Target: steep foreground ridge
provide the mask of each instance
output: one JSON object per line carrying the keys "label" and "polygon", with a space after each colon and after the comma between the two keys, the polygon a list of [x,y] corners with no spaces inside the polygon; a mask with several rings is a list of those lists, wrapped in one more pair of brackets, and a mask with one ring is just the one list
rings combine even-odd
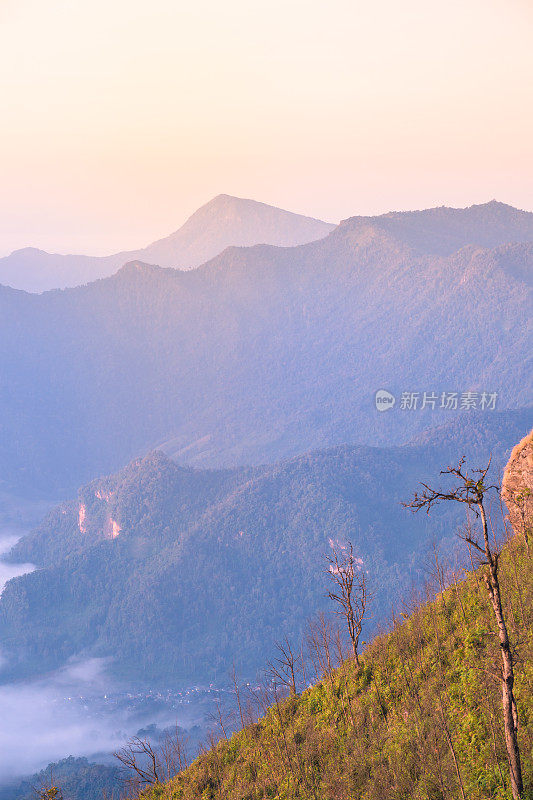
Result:
{"label": "steep foreground ridge", "polygon": [[[482,576],[482,567],[458,581],[457,575],[448,575],[448,588],[426,604],[414,597],[402,619],[395,618],[389,631],[375,638],[365,651],[359,668],[352,659],[344,660],[334,669],[329,667],[325,650],[316,670],[325,672],[317,683],[285,701],[270,695],[272,704],[266,708],[268,695],[256,692],[257,707],[265,706],[262,716],[228,739],[224,738],[169,782],[147,788],[142,797],[181,800],[259,800],[263,798],[315,800],[456,800],[502,800],[510,797],[507,760],[502,731],[498,672],[499,650],[494,632],[494,622]],[[533,732],[533,630],[532,626],[533,586],[530,560],[523,533],[517,532],[507,542],[501,556],[500,574],[505,610],[515,652],[515,688],[525,789],[524,797],[531,798],[533,788],[532,736]],[[533,451],[532,434],[516,448],[507,471],[524,492],[532,489],[525,466]]]}

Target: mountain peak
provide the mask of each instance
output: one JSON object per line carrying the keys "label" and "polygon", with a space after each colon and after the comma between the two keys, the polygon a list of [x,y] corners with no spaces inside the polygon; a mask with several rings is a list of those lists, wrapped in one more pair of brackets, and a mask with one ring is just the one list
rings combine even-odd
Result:
{"label": "mountain peak", "polygon": [[27,246],[27,247],[17,249],[11,252],[10,257],[17,256],[23,256],[21,257],[30,256],[39,256],[43,255],[48,256],[49,254],[48,252],[36,247]]}
{"label": "mountain peak", "polygon": [[226,211],[229,209],[240,212],[243,214],[251,214],[274,215],[279,218],[284,217],[288,217],[298,220],[306,220],[310,222],[317,223],[322,226],[327,226],[331,229],[335,226],[315,218],[302,215],[250,198],[244,198],[223,193],[220,193],[199,208],[189,217],[180,230],[181,230],[192,220],[199,217],[203,217],[207,213]]}
{"label": "mountain peak", "polygon": [[219,194],[195,211],[186,221],[182,227],[169,236],[157,241],[137,253],[144,260],[164,266],[184,269],[201,265],[231,246],[246,247],[261,244],[290,247],[324,238],[335,226],[326,222],[291,212],[251,199],[237,197],[226,194]]}
{"label": "mountain peak", "polygon": [[474,205],[464,208],[457,208],[442,206],[421,210],[390,212],[375,217],[361,216],[349,218],[341,223],[342,229],[358,233],[371,227],[380,230],[416,252],[435,255],[448,256],[469,245],[491,249],[506,243],[533,241],[533,213],[520,210],[494,199],[486,203]]}
{"label": "mountain peak", "polygon": [[214,197],[209,201],[207,205],[214,203],[223,203],[235,201],[238,202],[257,202],[253,200],[246,200],[242,198],[225,193],[220,193]]}
{"label": "mountain peak", "polygon": [[474,204],[464,209],[450,209],[458,211],[464,210],[465,212],[476,213],[492,213],[496,212],[501,214],[504,213],[511,217],[516,216],[527,216],[532,214],[528,212],[498,200],[493,199],[484,203]]}
{"label": "mountain peak", "polygon": [[163,270],[162,268],[156,265],[148,264],[138,260],[134,260],[126,263],[116,272],[116,275],[128,276],[141,275],[152,275]]}
{"label": "mountain peak", "polygon": [[[255,200],[246,198],[241,198],[227,194],[222,193],[217,195],[196,210],[186,221],[182,227],[175,232],[175,235],[188,226],[191,221],[200,220],[203,224],[206,218],[215,216],[220,219],[219,215],[231,212],[241,214],[252,213],[261,208],[269,209],[273,207]],[[278,212],[282,209],[276,209]]]}
{"label": "mountain peak", "polygon": [[335,226],[322,221],[290,212],[253,200],[220,193],[194,212],[180,228],[170,235],[143,248],[133,251],[122,251],[108,256],[60,255],[46,252],[34,247],[22,248],[0,259],[0,283],[31,292],[41,292],[51,289],[79,286],[111,275],[123,264],[137,259],[142,263],[182,269],[194,268],[208,261],[230,246],[240,247],[267,244],[278,246],[294,246],[324,238]]}
{"label": "mountain peak", "polygon": [[509,204],[493,199],[482,204],[475,204],[471,207],[488,208],[498,208],[507,209],[513,211],[520,211],[515,207]]}

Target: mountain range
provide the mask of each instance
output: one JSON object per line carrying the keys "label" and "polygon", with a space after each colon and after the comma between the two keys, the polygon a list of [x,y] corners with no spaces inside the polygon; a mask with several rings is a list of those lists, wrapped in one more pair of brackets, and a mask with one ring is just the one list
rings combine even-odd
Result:
{"label": "mountain range", "polygon": [[166,686],[226,678],[233,662],[250,678],[273,651],[275,641],[287,636],[298,642],[310,617],[329,608],[324,558],[333,541],[342,545],[349,539],[362,560],[374,594],[373,621],[379,623],[410,587],[423,579],[433,541],[449,551],[461,510],[443,508],[431,517],[409,514],[400,505],[422,481],[465,454],[472,466],[484,465],[493,455],[493,477],[497,480],[513,444],[527,432],[529,414],[519,411],[475,417],[421,445],[381,448],[345,446],[317,451],[270,466],[205,471],[177,465],[161,452],[151,453],[112,476],[95,480],[79,491],[77,500],[59,505],[35,531],[22,539],[11,553],[10,560],[35,563],[40,569],[9,581],[0,599],[0,634],[4,659],[2,678],[42,673],[60,667],[73,658],[107,657],[118,679]]}
{"label": "mountain range", "polygon": [[[113,276],[81,287],[35,295],[0,286],[0,480],[9,485],[67,493],[98,475],[115,471],[156,447],[181,462],[206,467],[269,463],[310,450],[348,443],[380,445],[401,444],[429,427],[451,421],[459,412],[462,393],[473,392],[478,409],[484,392],[497,395],[497,410],[532,406],[532,386],[530,322],[533,254],[533,216],[498,203],[466,209],[444,209],[346,220],[323,239],[296,247],[258,246],[228,249],[202,266],[186,272],[135,262],[125,265]],[[374,395],[381,388],[396,396],[395,406],[384,414],[376,410]],[[442,409],[442,392],[459,394],[458,408]],[[403,392],[418,392],[417,409],[401,402]],[[434,399],[422,410],[424,392]]]}
{"label": "mountain range", "polygon": [[31,292],[37,292],[80,285],[109,276],[125,263],[137,259],[145,262],[182,269],[187,269],[198,266],[230,246],[249,246],[262,243],[280,246],[294,246],[324,237],[333,229],[334,225],[251,200],[238,198],[222,194],[214,198],[195,212],[178,230],[166,237],[138,250],[124,251],[107,256],[65,255],[53,254],[31,247],[20,249],[0,259],[0,284]]}

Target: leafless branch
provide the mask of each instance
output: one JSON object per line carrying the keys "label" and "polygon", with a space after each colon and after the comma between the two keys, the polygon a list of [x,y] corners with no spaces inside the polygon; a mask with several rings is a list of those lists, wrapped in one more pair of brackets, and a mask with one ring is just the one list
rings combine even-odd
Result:
{"label": "leafless branch", "polygon": [[359,665],[359,657],[358,650],[361,631],[368,602],[370,598],[367,587],[365,574],[354,555],[352,543],[348,542],[345,548],[332,547],[332,555],[327,555],[326,559],[328,564],[327,573],[334,584],[334,589],[328,593],[329,598],[335,602],[337,606],[335,613],[344,618],[346,622],[353,652],[357,665]]}

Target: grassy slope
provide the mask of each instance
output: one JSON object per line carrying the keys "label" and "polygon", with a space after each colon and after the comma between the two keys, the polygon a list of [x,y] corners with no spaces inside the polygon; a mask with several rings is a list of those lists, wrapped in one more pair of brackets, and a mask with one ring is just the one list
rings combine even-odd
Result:
{"label": "grassy slope", "polygon": [[[147,798],[254,800],[261,798],[327,800],[358,798],[372,800],[449,800],[462,797],[458,771],[468,800],[511,797],[506,780],[506,760],[499,706],[499,687],[489,673],[496,670],[499,658],[486,591],[478,573],[471,573],[432,601],[421,606],[368,646],[358,670],[351,659],[299,696],[271,706],[257,724],[250,725],[206,753],[166,785],[148,790]],[[501,562],[502,586],[512,639],[517,646],[516,691],[520,720],[520,736],[525,782],[529,795],[533,796],[532,610],[533,588],[531,561],[521,539],[514,538],[506,547]]]}

